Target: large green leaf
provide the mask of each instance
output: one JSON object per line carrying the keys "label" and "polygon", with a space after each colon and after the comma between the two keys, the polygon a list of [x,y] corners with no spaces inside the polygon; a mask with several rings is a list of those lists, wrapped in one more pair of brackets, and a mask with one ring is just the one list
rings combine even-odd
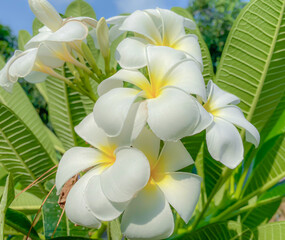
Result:
{"label": "large green leaf", "polygon": [[[10,206],[11,209],[16,210],[27,213],[36,213],[37,211],[40,207],[42,203],[42,200],[34,195],[28,192],[24,192],[16,198],[14,200]],[[0,187],[0,196],[1,196],[4,190],[4,187]],[[15,193],[16,195],[20,193],[22,191],[20,190],[15,190]]]}
{"label": "large green leaf", "polygon": [[285,221],[281,222],[276,222],[260,226],[257,231],[258,236],[258,240],[283,240],[285,235]]}
{"label": "large green leaf", "polygon": [[49,114],[51,122],[56,134],[63,144],[63,145],[66,150],[72,147],[84,144],[84,141],[78,137],[73,128],[80,123],[84,117],[91,112],[93,107],[94,103],[86,97],[68,87],[63,81],[53,78],[49,78],[46,82],[47,91],[49,100]]}
{"label": "large green leaf", "polygon": [[29,220],[23,213],[8,208],[7,212],[6,213],[6,224],[22,234],[27,235],[29,232],[30,231],[30,235],[29,235],[33,240],[37,240],[41,238],[38,235],[38,234],[34,228],[31,228],[31,222]]}
{"label": "large green leaf", "polygon": [[255,125],[260,132],[282,98],[285,88],[285,76],[284,72],[285,58],[285,53],[284,49],[285,43],[285,17],[284,12],[285,4],[285,0],[252,0],[243,10],[235,22],[229,35],[224,49],[216,77],[216,82],[222,88],[240,97],[241,101],[240,106],[249,121]]}
{"label": "large green leaf", "polygon": [[86,2],[82,0],[74,0],[67,8],[65,14],[66,17],[82,17],[82,16],[86,17],[90,17],[96,19],[96,15],[92,7]]}
{"label": "large green leaf", "polygon": [[[266,190],[272,187],[285,177],[285,137],[284,139],[285,134],[283,134],[278,136],[273,139],[268,143],[264,144],[260,151],[262,154],[257,154],[258,158],[258,162],[255,167],[244,189],[244,195],[247,195],[251,193],[260,189],[261,192]],[[268,144],[273,146],[269,148]]]}
{"label": "large green leaf", "polygon": [[[203,71],[203,76],[206,84],[210,79],[212,79],[214,78],[214,74],[212,62],[209,50],[198,28],[197,28],[193,31],[190,32],[193,33],[197,35],[199,40],[199,43],[201,48],[203,63],[204,70]],[[173,7],[171,10],[178,14],[182,16],[190,19],[194,21],[194,19],[192,15],[186,9],[178,7]]]}
{"label": "large green leaf", "polygon": [[[39,140],[23,120],[16,115],[13,111],[2,103],[0,103],[0,160],[7,170],[13,173],[15,182],[20,182],[24,188],[29,185],[53,166],[55,165],[47,151]],[[38,185],[30,189],[30,191],[40,196],[47,191],[45,191],[43,186],[40,182]]]}
{"label": "large green leaf", "polygon": [[237,240],[241,239],[246,240],[253,239],[253,234],[250,229],[236,222],[230,221],[226,222],[222,222],[218,223],[210,224],[195,231],[190,233],[183,234],[179,236],[171,238],[171,239],[192,240],[209,240]]}
{"label": "large green leaf", "polygon": [[6,180],[6,184],[3,192],[0,204],[0,240],[3,240],[4,238],[4,234],[5,216],[6,212],[9,206],[12,202],[14,198],[14,188],[13,179],[11,175],[9,174]]}
{"label": "large green leaf", "polygon": [[[15,113],[21,120],[32,132],[42,146],[48,153],[51,159],[52,158],[54,163],[56,163],[56,154],[54,149],[53,144],[49,137],[46,133],[46,128],[32,104],[27,96],[24,91],[18,83],[15,83],[13,89],[13,93],[11,94],[7,92],[1,88],[0,91],[0,101]],[[46,160],[49,161],[51,160]]]}
{"label": "large green leaf", "polygon": [[18,34],[18,49],[23,51],[25,50],[24,47],[25,45],[31,38],[32,37],[28,31],[24,30],[20,30]]}

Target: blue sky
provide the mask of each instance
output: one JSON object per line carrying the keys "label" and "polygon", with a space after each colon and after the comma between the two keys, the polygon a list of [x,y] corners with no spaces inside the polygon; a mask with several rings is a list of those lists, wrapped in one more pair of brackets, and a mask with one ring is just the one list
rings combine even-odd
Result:
{"label": "blue sky", "polygon": [[[137,9],[155,8],[156,7],[167,8],[169,9],[174,6],[187,7],[189,0],[123,0],[86,0],[94,9],[97,15],[97,19],[103,16],[106,18],[117,15],[124,12],[131,12]],[[32,24],[34,16],[30,9],[28,4],[28,0],[0,0],[0,24],[7,25],[11,28],[14,34],[17,34],[19,30],[23,29],[28,30],[31,34],[32,30]],[[73,0],[48,0],[59,12],[64,13],[66,8]]]}

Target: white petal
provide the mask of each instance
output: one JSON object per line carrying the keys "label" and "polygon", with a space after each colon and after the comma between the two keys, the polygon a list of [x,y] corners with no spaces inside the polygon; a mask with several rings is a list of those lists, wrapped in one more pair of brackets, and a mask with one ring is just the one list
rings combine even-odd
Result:
{"label": "white petal", "polygon": [[128,201],[140,190],[146,185],[149,179],[150,175],[150,166],[147,158],[142,152],[137,149],[133,148],[124,148],[119,150],[116,154],[116,160],[114,164],[109,168],[101,174],[101,183],[102,189],[107,198],[111,201],[116,202],[124,202]]}
{"label": "white petal", "polygon": [[204,81],[203,76],[198,66],[194,61],[189,60],[185,60],[174,66],[170,72],[166,75],[164,80],[167,81],[167,86],[174,86],[179,88],[183,90],[188,93],[195,94],[201,97],[205,102],[206,100],[206,89]]}
{"label": "white petal", "polygon": [[197,103],[198,106],[200,111],[200,119],[197,125],[192,133],[189,132],[189,135],[194,135],[199,133],[204,130],[208,127],[210,126],[210,125],[213,121],[213,115],[207,112],[204,108],[200,103]]}
{"label": "white petal", "polygon": [[43,43],[39,46],[38,51],[38,58],[42,64],[43,64],[52,68],[56,68],[61,67],[64,65],[64,61],[62,59],[61,60],[57,54],[62,55],[60,54],[64,54],[67,51],[65,46],[63,45],[65,44],[49,42],[51,43]]}
{"label": "white petal", "polygon": [[99,228],[101,225],[100,221],[93,215],[91,211],[87,208],[86,203],[84,196],[84,192],[86,187],[89,180],[95,173],[91,171],[87,173],[81,178],[75,184],[71,189],[67,197],[65,207],[65,212],[70,221],[78,225],[93,228]]}
{"label": "white petal", "polygon": [[179,64],[182,60],[186,59],[185,54],[172,48],[159,46],[160,47],[154,46],[149,46],[146,48],[147,56],[147,64],[149,72],[150,82],[151,80],[152,84],[164,86],[168,84],[167,77],[165,80],[165,77],[168,73],[175,65]]}
{"label": "white petal", "polygon": [[79,125],[77,125],[74,129],[77,134],[83,139],[91,145],[99,149],[103,146],[107,146],[110,144],[109,139],[105,132],[100,128],[99,128],[94,119],[93,113],[91,113],[81,121]]}
{"label": "white petal", "polygon": [[183,51],[187,54],[199,64],[200,69],[203,69],[203,65],[201,49],[199,44],[198,39],[196,35],[188,34],[177,40],[173,46],[175,49]]}
{"label": "white petal", "polygon": [[260,141],[260,137],[259,133],[255,127],[245,118],[241,110],[241,109],[236,106],[227,106],[218,110],[216,116],[217,116],[234,124],[245,129],[246,131],[246,140],[252,143],[257,147],[258,146]]}
{"label": "white petal", "polygon": [[120,36],[125,32],[120,30],[119,31],[119,26],[113,26],[109,31],[110,45]]}
{"label": "white petal", "polygon": [[93,176],[89,181],[85,189],[84,193],[84,197],[86,201],[88,209],[90,209],[95,216],[99,219],[103,221],[110,221],[117,218],[124,211],[126,206],[129,202],[123,203],[114,203],[108,200],[104,194],[101,187],[101,183],[100,176]]}
{"label": "white petal", "polygon": [[174,222],[172,213],[169,205],[160,189],[155,185],[149,185],[141,191],[139,193],[130,203],[127,207],[124,213],[122,218],[121,225],[122,232],[127,238],[132,239],[164,239],[170,236],[174,229]]}
{"label": "white petal", "polygon": [[35,83],[39,83],[45,81],[48,76],[49,75],[41,72],[34,71],[32,72],[25,77],[25,79],[26,81],[34,84]]}
{"label": "white petal", "polygon": [[201,178],[197,175],[189,173],[178,172],[176,173],[172,173],[166,174],[164,178],[160,182],[156,182],[160,188],[163,192],[167,200],[175,209],[184,221],[188,223],[194,211],[199,199],[201,186]]}
{"label": "white petal", "polygon": [[94,112],[94,117],[97,124],[100,127],[105,131],[108,136],[112,136],[114,137],[119,135],[122,129],[126,119],[129,111],[139,92],[138,90],[127,88],[116,88],[108,92],[99,98],[95,104],[93,114]]}
{"label": "white petal", "polygon": [[187,28],[194,30],[196,29],[196,25],[195,22],[187,18],[184,18],[184,26]]}
{"label": "white petal", "polygon": [[113,17],[106,19],[106,21],[108,24],[112,24],[119,25],[123,23],[123,21],[129,16],[117,16]]}
{"label": "white petal", "polygon": [[176,142],[165,142],[165,144],[162,150],[157,164],[154,170],[162,173],[169,172],[174,172],[181,169],[193,164],[194,164],[194,162],[192,158],[180,140]]}
{"label": "white petal", "polygon": [[40,32],[40,33],[36,35],[27,42],[25,46],[25,49],[35,48],[39,46],[41,42],[43,42],[49,38],[53,33],[50,31],[46,31],[44,32]]}
{"label": "white petal", "polygon": [[59,164],[56,176],[56,183],[57,193],[59,193],[66,182],[72,177],[80,172],[96,165],[103,157],[103,153],[95,149],[91,148],[78,147],[74,147],[65,152]]}
{"label": "white petal", "polygon": [[121,132],[117,137],[111,138],[112,142],[113,142],[118,146],[130,146],[134,139],[136,139],[138,135],[139,135],[143,128],[146,124],[147,120],[147,111],[146,102],[144,101],[142,102],[137,102],[133,104],[132,105],[130,109]]}
{"label": "white petal", "polygon": [[60,42],[72,42],[78,40],[83,40],[87,37],[88,33],[88,29],[87,26],[79,21],[70,21],[65,24],[59,29],[51,35],[50,36],[47,40],[49,41]]}
{"label": "white petal", "polygon": [[210,105],[212,110],[222,107],[223,107],[229,104],[238,104],[240,101],[240,99],[236,96],[225,91],[221,89],[215,84],[210,80],[207,87],[208,97],[208,101]]}
{"label": "white petal", "polygon": [[45,25],[52,30],[55,31],[60,28],[60,27],[62,24],[62,19],[58,13],[55,9],[48,1],[44,0],[29,0],[29,4],[31,9],[37,18]]}
{"label": "white petal", "polygon": [[147,41],[143,39],[137,38],[126,38],[119,44],[116,50],[115,57],[117,61],[120,65],[122,68],[131,69],[138,69],[143,67],[147,65],[146,59],[146,55],[145,50],[147,43]]}
{"label": "white petal", "polygon": [[187,135],[189,131],[193,132],[198,123],[199,119],[199,109],[196,100],[192,97],[184,92],[178,89],[172,88],[165,88],[157,98],[147,100],[148,104],[148,123],[153,132],[162,140],[174,141],[179,139]]}
{"label": "white petal", "polygon": [[141,34],[146,37],[154,43],[161,43],[161,35],[154,22],[150,15],[146,12],[138,10],[137,10],[125,19],[120,28],[120,30],[129,31],[133,31],[133,32]]}
{"label": "white petal", "polygon": [[34,66],[36,60],[38,49],[34,48],[32,49],[26,50],[26,51],[17,56],[11,64],[8,71],[11,76],[15,78],[19,78],[27,76],[32,70]]}
{"label": "white petal", "polygon": [[239,164],[243,159],[244,150],[242,141],[238,131],[235,126],[228,122],[220,118],[214,118],[214,122],[208,127],[206,133],[206,137],[207,145],[209,152],[214,159],[221,162],[226,166],[232,169],[239,165]]}
{"label": "white petal", "polygon": [[146,127],[144,127],[144,128],[140,134],[135,140],[133,144],[133,146],[143,152],[149,161],[152,169],[158,160],[158,156],[160,148],[160,139],[150,130]]}
{"label": "white petal", "polygon": [[94,19],[89,17],[71,17],[73,18],[69,18],[64,21],[66,22],[75,21],[79,21],[85,24],[86,24],[91,27],[96,28],[97,26],[97,20]]}
{"label": "white petal", "polygon": [[163,39],[164,45],[169,46],[170,46],[180,37],[184,35],[185,35],[184,24],[184,18],[177,14],[169,10],[163,9],[159,9],[158,7],[158,10],[161,16],[162,23]]}
{"label": "white petal", "polygon": [[127,82],[132,84],[140,88],[141,89],[149,85],[149,83],[145,76],[140,72],[136,70],[128,70],[122,69],[110,77],[106,79],[100,83],[97,89],[99,96],[100,96],[115,88],[123,87],[123,82]]}

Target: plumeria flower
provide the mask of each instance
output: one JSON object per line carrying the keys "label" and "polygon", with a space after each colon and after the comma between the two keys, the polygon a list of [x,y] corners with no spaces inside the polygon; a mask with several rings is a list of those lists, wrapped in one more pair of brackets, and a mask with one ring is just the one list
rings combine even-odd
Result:
{"label": "plumeria flower", "polygon": [[[100,220],[106,221],[117,218],[125,207],[128,201],[140,190],[147,184],[150,176],[150,166],[147,158],[140,150],[130,147],[132,136],[134,130],[131,124],[127,122],[126,126],[121,135],[116,138],[109,138],[96,124],[91,113],[75,128],[76,133],[95,148],[78,147],[70,148],[63,156],[59,164],[56,179],[56,186],[59,193],[66,182],[71,178],[82,171],[86,172],[83,177],[79,179],[69,192],[66,202],[65,209],[67,215],[70,220],[76,224],[84,226],[96,228],[100,226]],[[100,206],[95,215],[87,206],[85,197],[87,185],[90,179],[96,182],[92,191],[96,196],[95,202]],[[123,202],[118,204],[113,202],[108,198]],[[104,191],[109,198],[105,197]],[[99,209],[103,204],[104,208]],[[134,114],[129,115],[134,117]]]}
{"label": "plumeria flower", "polygon": [[246,133],[246,141],[253,143],[256,148],[259,144],[260,138],[259,132],[251,123],[247,121],[242,112],[235,104],[239,104],[240,99],[234,95],[226,92],[221,89],[210,80],[207,87],[208,96],[208,100],[203,106],[214,118],[213,122],[206,130],[206,141],[209,152],[214,159],[219,161],[230,168],[236,168],[243,159],[244,151],[242,139],[238,131],[234,125],[245,129]]}
{"label": "plumeria flower", "polygon": [[[149,80],[138,70],[129,70],[123,69],[119,71],[111,77],[103,81],[98,87],[99,98],[94,107],[94,117],[97,124],[110,136],[119,136],[130,108],[135,102],[139,102],[140,106],[137,112],[137,122],[141,125],[147,123],[151,129],[160,139],[170,141],[175,141],[185,136],[188,136],[199,132],[206,128],[211,122],[212,118],[191,94],[194,94],[206,100],[206,91],[203,78],[200,69],[194,61],[186,57],[182,52],[166,47],[147,46],[146,50],[147,65]],[[135,87],[123,87],[123,81]]]}
{"label": "plumeria flower", "polygon": [[[123,214],[121,222],[121,229],[123,234],[130,239],[163,239],[168,237],[173,233],[174,223],[173,216],[170,208],[170,204],[176,210],[186,224],[190,219],[194,211],[199,198],[200,192],[201,178],[194,174],[177,171],[194,163],[191,157],[181,142],[166,142],[159,154],[160,144],[160,140],[149,130],[145,128],[134,142],[134,147],[141,150],[147,157],[150,163],[151,172],[149,182],[128,204]],[[95,194],[91,191],[92,187],[92,178],[87,187],[86,197],[88,202],[92,202],[92,198]]]}
{"label": "plumeria flower", "polygon": [[43,43],[38,47],[29,49],[23,52],[21,51],[16,51],[15,55],[11,58],[0,73],[0,78],[1,86],[5,87],[7,90],[11,90],[14,83],[17,82],[18,78],[25,78],[25,80],[31,83],[38,83],[44,81],[48,75],[61,79],[63,77],[52,69],[57,68],[63,66],[64,62],[70,62],[74,64],[78,64],[78,61],[70,54],[69,50],[65,44],[60,43],[52,44],[52,47],[50,47],[49,43]]}
{"label": "plumeria flower", "polygon": [[124,22],[122,17],[115,17],[108,21],[120,26],[119,29],[125,31],[130,31],[135,33],[135,37],[126,38],[118,45],[116,56],[118,62],[123,68],[136,69],[143,67],[147,64],[145,52],[145,47],[149,44],[159,46],[167,46],[183,52],[189,57],[200,63],[201,70],[203,65],[200,46],[196,35],[185,33],[185,28],[195,29],[195,23],[189,19],[183,17],[169,10],[156,8],[158,9],[150,9],[142,11],[140,10],[136,11],[129,16],[125,17]]}
{"label": "plumeria flower", "polygon": [[59,14],[55,9],[48,1],[44,0],[29,0],[29,4],[31,9],[35,15],[45,26],[39,30],[39,34],[35,36],[26,44],[25,48],[27,49],[37,47],[40,43],[45,41],[67,43],[77,48],[78,43],[86,38],[88,34],[88,25],[94,28],[97,26],[97,22],[95,19],[88,17],[77,17],[62,19]]}

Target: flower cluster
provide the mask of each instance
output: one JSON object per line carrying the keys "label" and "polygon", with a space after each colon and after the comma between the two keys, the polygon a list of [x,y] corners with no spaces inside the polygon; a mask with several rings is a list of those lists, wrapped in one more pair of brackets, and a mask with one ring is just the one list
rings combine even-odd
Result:
{"label": "flower cluster", "polygon": [[[235,168],[243,160],[243,141],[235,125],[246,130],[246,140],[257,146],[259,142],[259,134],[255,127],[246,120],[242,112],[236,105],[240,101],[237,97],[222,90],[210,80],[206,89],[202,74],[203,68],[202,56],[197,37],[192,34],[186,34],[185,28],[195,29],[194,22],[168,10],[156,9],[137,11],[128,16],[118,16],[106,20],[102,18],[99,22],[87,17],[81,17],[62,19],[53,7],[45,0],[29,0],[31,8],[40,21],[45,25],[36,36],[29,41],[24,52],[17,51],[0,73],[0,85],[9,91],[20,76],[33,83],[43,81],[49,75],[59,78],[74,87],[70,82],[54,70],[68,63],[75,65],[74,69],[80,68],[91,77],[100,79],[101,73],[84,42],[88,34],[93,36],[96,45],[100,49],[106,65],[110,58],[110,43],[124,32],[128,32],[130,37],[126,38],[118,45],[115,56],[122,69],[107,76],[108,68],[97,89],[99,97],[94,106],[93,113],[89,114],[75,129],[76,133],[92,147],[73,147],[64,154],[59,164],[56,179],[56,186],[59,194],[68,180],[78,174],[81,176],[69,192],[65,207],[66,214],[71,221],[79,225],[96,228],[100,227],[102,221],[111,221],[121,216],[121,230],[128,239],[162,239],[172,235],[174,228],[174,221],[170,204],[186,223],[190,220],[199,198],[201,179],[198,175],[179,170],[195,163],[180,140],[182,137],[191,136],[206,130],[206,141],[209,152],[213,158],[230,168]],[[78,85],[77,90],[90,96],[92,89],[83,90],[88,85]],[[81,60],[82,56],[89,62],[88,66]],[[112,25],[110,32],[107,23]]]}

